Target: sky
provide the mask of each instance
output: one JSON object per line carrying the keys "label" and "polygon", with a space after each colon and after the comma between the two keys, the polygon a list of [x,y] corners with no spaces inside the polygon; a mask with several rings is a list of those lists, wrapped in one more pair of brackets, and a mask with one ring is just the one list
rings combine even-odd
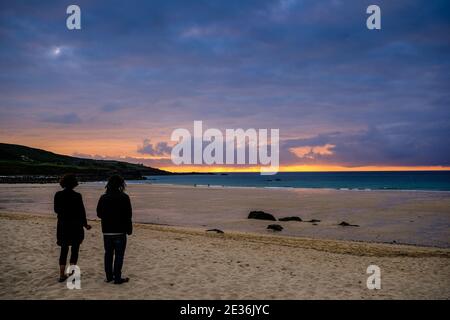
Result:
{"label": "sky", "polygon": [[[0,1],[0,142],[28,145],[64,154],[93,158],[121,159],[176,171],[214,171],[253,170],[253,167],[222,166],[176,167],[170,160],[172,130],[179,128],[192,129],[194,120],[202,120],[205,128],[217,128],[224,131],[228,128],[279,128],[281,169],[285,171],[450,169],[450,1],[400,0],[393,1],[363,0],[247,0],[79,1]],[[81,30],[68,30],[66,8],[75,3],[81,8]],[[368,30],[366,8],[374,3],[381,8],[381,30]]]}

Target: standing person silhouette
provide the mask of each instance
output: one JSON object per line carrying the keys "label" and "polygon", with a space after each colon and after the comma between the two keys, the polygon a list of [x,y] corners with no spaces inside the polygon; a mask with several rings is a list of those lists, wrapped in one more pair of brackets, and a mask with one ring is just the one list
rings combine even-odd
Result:
{"label": "standing person silhouette", "polygon": [[105,251],[104,260],[104,266],[106,277],[106,282],[110,282],[114,280],[114,284],[121,284],[129,281],[129,278],[122,278],[122,269],[127,240],[127,235],[132,235],[132,208],[129,196],[124,191],[126,187],[124,179],[118,175],[114,175],[110,177],[106,186],[106,193],[100,197],[97,208],[97,215],[101,220]]}
{"label": "standing person silhouette", "polygon": [[72,174],[66,174],[61,180],[59,185],[64,189],[56,193],[54,197],[54,210],[57,215],[57,243],[61,248],[59,260],[60,270],[60,275],[59,282],[64,282],[68,277],[65,272],[69,247],[70,245],[71,247],[70,265],[76,265],[78,260],[79,249],[84,237],[84,231],[83,227],[88,230],[92,228],[87,222],[85,209],[81,194],[76,192],[72,189],[79,185],[76,176]]}

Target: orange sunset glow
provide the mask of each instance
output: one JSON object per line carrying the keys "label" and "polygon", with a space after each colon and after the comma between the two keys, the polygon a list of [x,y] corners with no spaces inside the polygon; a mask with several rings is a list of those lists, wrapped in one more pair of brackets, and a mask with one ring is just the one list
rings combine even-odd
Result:
{"label": "orange sunset glow", "polygon": [[[335,166],[325,165],[321,166],[319,165],[311,166],[306,165],[302,166],[282,166],[279,168],[279,172],[338,172],[379,171],[445,171],[450,170],[450,167],[436,166],[430,166],[426,167],[422,166],[409,167],[389,166],[373,166],[353,167],[349,167],[334,165]],[[170,166],[166,167],[161,167],[161,169],[173,172],[187,173],[190,172],[211,172],[216,173],[248,172],[260,172],[260,167],[247,167],[243,168],[235,167],[226,167],[222,166],[217,167],[199,166]]]}

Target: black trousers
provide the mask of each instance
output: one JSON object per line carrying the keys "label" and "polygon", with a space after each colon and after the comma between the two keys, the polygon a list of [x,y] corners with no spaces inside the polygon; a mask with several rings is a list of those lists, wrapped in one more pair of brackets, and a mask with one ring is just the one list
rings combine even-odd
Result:
{"label": "black trousers", "polygon": [[120,235],[104,235],[104,246],[105,250],[104,263],[105,272],[107,280],[117,279],[121,279],[123,263],[127,240],[127,236],[124,234]]}
{"label": "black trousers", "polygon": [[[80,244],[73,244],[72,246],[71,244],[71,249],[70,264],[76,265],[77,264],[79,252]],[[62,245],[61,248],[60,256],[59,261],[59,265],[66,265],[69,250],[69,246],[67,245]]]}

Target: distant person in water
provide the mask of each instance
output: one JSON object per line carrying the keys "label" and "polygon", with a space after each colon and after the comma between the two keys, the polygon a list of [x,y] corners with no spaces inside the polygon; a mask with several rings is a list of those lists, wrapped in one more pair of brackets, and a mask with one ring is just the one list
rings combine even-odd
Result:
{"label": "distant person in water", "polygon": [[87,222],[85,210],[81,194],[76,192],[72,189],[79,185],[76,176],[72,174],[67,174],[61,179],[60,184],[63,190],[56,193],[54,199],[54,210],[57,215],[57,243],[61,248],[59,261],[60,269],[60,276],[59,281],[64,282],[67,278],[65,271],[69,249],[69,245],[71,248],[70,265],[76,265],[78,260],[79,249],[84,237],[84,227],[88,230],[91,229]]}
{"label": "distant person in water", "polygon": [[97,211],[97,215],[101,220],[105,251],[104,260],[104,265],[106,277],[106,282],[114,281],[114,284],[121,284],[129,281],[129,278],[122,278],[122,269],[127,241],[127,235],[132,235],[132,208],[129,196],[124,192],[126,187],[124,179],[118,175],[110,177],[106,186],[106,193],[102,195],[98,202]]}

